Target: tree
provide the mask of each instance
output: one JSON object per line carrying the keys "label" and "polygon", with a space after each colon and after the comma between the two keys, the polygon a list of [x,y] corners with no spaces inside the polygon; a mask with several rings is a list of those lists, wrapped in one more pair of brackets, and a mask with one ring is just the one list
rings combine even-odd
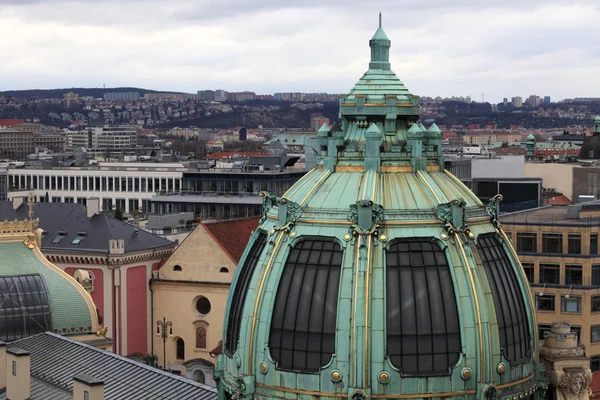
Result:
{"label": "tree", "polygon": [[122,221],[126,219],[125,218],[122,212],[118,207],[114,212],[114,216],[117,220],[118,219]]}

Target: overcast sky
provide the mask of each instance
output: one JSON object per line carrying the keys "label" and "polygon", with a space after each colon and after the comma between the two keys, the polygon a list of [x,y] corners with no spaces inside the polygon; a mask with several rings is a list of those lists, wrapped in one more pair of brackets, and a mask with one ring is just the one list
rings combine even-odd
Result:
{"label": "overcast sky", "polygon": [[136,86],[150,89],[194,92],[200,89],[250,90],[259,93],[295,91],[340,93],[348,91],[368,67],[369,55],[368,41],[377,27],[378,11],[383,12],[383,26],[392,43],[391,54],[392,68],[412,92],[424,96],[471,95],[476,101],[486,92],[486,100],[501,101],[504,96],[552,95],[553,100],[572,97],[600,97],[600,0],[209,0],[0,0],[0,90],[39,88]]}

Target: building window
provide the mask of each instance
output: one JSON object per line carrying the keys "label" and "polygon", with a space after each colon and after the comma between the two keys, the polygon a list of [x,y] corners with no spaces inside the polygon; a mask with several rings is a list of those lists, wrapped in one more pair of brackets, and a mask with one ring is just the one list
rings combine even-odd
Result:
{"label": "building window", "polygon": [[557,264],[545,264],[541,263],[539,270],[540,275],[539,278],[539,284],[559,284],[560,280],[560,266]]}
{"label": "building window", "polygon": [[199,383],[204,384],[205,384],[205,376],[204,372],[200,370],[197,370],[193,372],[193,380]]}
{"label": "building window", "polygon": [[529,283],[534,283],[534,263],[521,263]]}
{"label": "building window", "polygon": [[592,313],[596,313],[600,312],[600,295],[593,295],[595,296],[591,296],[591,311]]}
{"label": "building window", "polygon": [[568,236],[568,254],[581,254],[581,234],[569,233]]}
{"label": "building window", "polygon": [[224,267],[220,268],[219,272],[222,273],[227,273],[229,272],[228,268]]}
{"label": "building window", "polygon": [[196,328],[195,336],[196,348],[201,349],[206,349],[207,346],[206,341],[206,332],[207,334],[205,327],[200,326]]}
{"label": "building window", "polygon": [[391,363],[405,374],[415,375],[448,374],[451,367],[458,362],[461,345],[457,304],[449,266],[445,253],[437,244],[422,239],[397,241],[390,246],[386,258],[387,352]]}
{"label": "building window", "polygon": [[571,265],[567,264],[565,267],[565,285],[582,285],[582,265]]}
{"label": "building window", "polygon": [[571,326],[571,333],[573,333],[576,335],[577,343],[578,344],[580,343],[581,337],[581,326]]}
{"label": "building window", "polygon": [[16,361],[12,361],[12,375],[15,376],[17,375],[17,365]]}
{"label": "building window", "polygon": [[84,400],[89,400],[89,391],[85,390],[84,391]]}
{"label": "building window", "polygon": [[536,309],[540,311],[555,311],[555,295],[553,294],[543,294],[543,296],[539,294],[536,294]]}
{"label": "building window", "polygon": [[343,252],[339,244],[332,240],[322,239],[303,240],[291,249],[285,263],[278,287],[272,317],[269,339],[270,354],[280,369],[307,372],[317,372],[325,365],[329,363],[335,350],[335,341],[339,284]]}
{"label": "building window", "polygon": [[517,232],[517,251],[520,253],[537,253],[537,234],[529,232]]}
{"label": "building window", "polygon": [[598,253],[598,234],[596,233],[592,233],[590,236],[590,249],[589,254],[592,255],[597,255]]}
{"label": "building window", "polygon": [[594,343],[600,342],[600,325],[596,325],[591,327],[591,342]]}
{"label": "building window", "polygon": [[209,300],[205,297],[201,296],[197,299],[196,304],[196,309],[200,314],[204,314],[205,315],[209,313],[211,309],[211,304]]}
{"label": "building window", "polygon": [[506,359],[510,361],[521,361],[530,355],[530,334],[528,326],[528,319],[524,301],[517,276],[505,250],[495,235],[491,234],[478,237],[478,253],[484,265],[486,277],[489,282],[493,297],[496,315],[500,332],[500,344]]}
{"label": "building window", "polygon": [[173,267],[173,271],[177,271],[180,272],[182,271],[182,267],[180,265],[176,265]]}
{"label": "building window", "polygon": [[596,372],[596,371],[600,370],[600,356],[592,356],[591,359],[591,368],[592,372]]}
{"label": "building window", "polygon": [[542,233],[542,252],[548,254],[562,254],[563,251],[562,246],[562,240],[563,235],[560,233]]}
{"label": "building window", "polygon": [[67,231],[59,231],[55,238],[52,240],[51,244],[57,244],[61,242],[65,237],[67,233],[65,232]]}
{"label": "building window", "polygon": [[551,325],[541,324],[539,324],[538,327],[538,336],[539,340],[543,340],[545,339],[544,334],[544,332],[549,331],[551,331]]}
{"label": "building window", "polygon": [[183,339],[179,338],[176,341],[176,359],[180,360],[184,360],[185,358],[185,345]]}
{"label": "building window", "polygon": [[239,269],[238,274],[232,296],[229,310],[227,328],[225,342],[225,353],[231,357],[236,352],[240,333],[240,325],[244,306],[248,289],[258,261],[266,243],[266,234],[260,232],[253,244],[243,264]]}
{"label": "building window", "polygon": [[581,309],[582,297],[577,296],[566,295],[568,296],[561,296],[561,312],[566,313],[581,313]]}

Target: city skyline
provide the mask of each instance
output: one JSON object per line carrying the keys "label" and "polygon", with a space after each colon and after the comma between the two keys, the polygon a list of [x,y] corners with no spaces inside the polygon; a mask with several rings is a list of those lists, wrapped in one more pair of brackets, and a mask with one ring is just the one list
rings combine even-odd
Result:
{"label": "city skyline", "polygon": [[500,103],[505,96],[550,95],[553,101],[576,97],[598,97],[600,83],[593,77],[600,55],[593,45],[600,37],[593,24],[600,18],[600,9],[590,0],[575,1],[568,4],[552,0],[541,5],[530,1],[505,1],[500,5],[489,2],[432,0],[406,7],[406,2],[379,1],[368,5],[358,2],[289,2],[284,6],[265,0],[251,6],[240,0],[215,3],[211,2],[136,0],[126,4],[112,0],[97,1],[37,0],[0,0],[0,34],[13,38],[18,31],[19,41],[0,43],[0,52],[9,55],[0,67],[0,90],[71,87],[133,86],[194,93],[198,90],[220,88],[230,91],[252,90],[258,93],[293,92],[344,93],[366,69],[364,49],[355,47],[355,43],[367,43],[377,22],[371,6],[383,11],[383,24],[388,34],[402,38],[393,43],[390,56],[393,69],[413,93],[425,96],[470,96],[478,102],[484,92],[486,101]]}

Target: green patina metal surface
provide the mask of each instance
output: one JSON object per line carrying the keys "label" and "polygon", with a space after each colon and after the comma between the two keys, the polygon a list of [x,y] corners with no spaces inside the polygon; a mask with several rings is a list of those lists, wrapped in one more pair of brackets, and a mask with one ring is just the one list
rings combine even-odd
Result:
{"label": "green patina metal surface", "polygon": [[57,333],[65,335],[71,335],[92,332],[92,318],[86,301],[77,289],[63,276],[58,272],[51,269],[42,263],[36,256],[33,251],[29,249],[21,242],[0,242],[0,276],[14,276],[32,274],[40,274],[45,283],[48,293],[51,315],[52,330]]}
{"label": "green patina metal surface", "polygon": [[[220,399],[245,398],[313,399],[318,398],[424,398],[483,399],[535,397],[543,398],[545,385],[541,368],[536,362],[537,352],[535,318],[528,285],[517,259],[498,222],[498,198],[484,206],[471,191],[445,170],[441,150],[442,133],[435,123],[427,129],[417,122],[419,117],[417,101],[389,68],[389,40],[380,26],[371,42],[371,61],[367,73],[340,103],[341,126],[323,126],[317,133],[320,149],[317,168],[310,171],[281,198],[265,195],[264,217],[249,243],[232,284],[236,286],[244,261],[260,231],[269,236],[252,277],[241,317],[240,335],[234,355],[219,355],[215,371]],[[462,348],[458,362],[443,376],[407,376],[391,364],[386,348],[386,282],[385,255],[391,241],[404,238],[428,238],[446,253],[457,303]],[[285,370],[278,367],[269,350],[269,334],[278,287],[290,249],[306,238],[329,237],[341,246],[343,253],[337,307],[335,350],[330,362],[315,373]],[[480,235],[494,234],[508,255],[519,285],[515,289],[525,304],[531,352],[524,362],[511,364],[502,353],[493,295],[477,248]],[[499,365],[506,369],[499,374]]]}

